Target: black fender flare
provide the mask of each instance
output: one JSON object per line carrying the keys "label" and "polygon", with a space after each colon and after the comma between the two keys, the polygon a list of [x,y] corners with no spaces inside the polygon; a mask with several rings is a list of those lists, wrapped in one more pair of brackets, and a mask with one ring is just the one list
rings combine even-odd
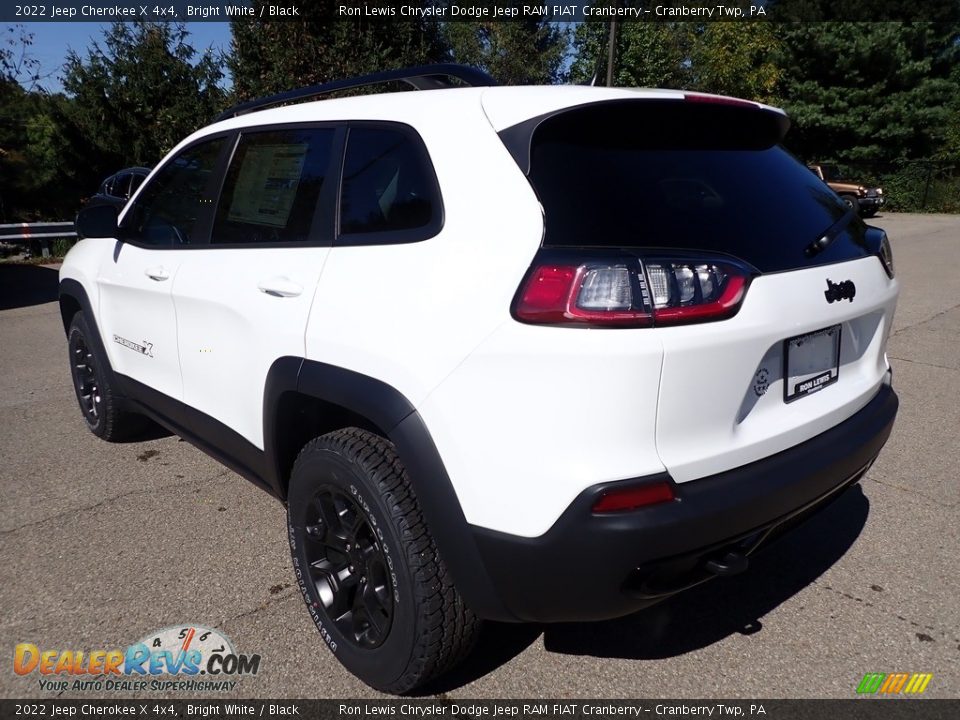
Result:
{"label": "black fender flare", "polygon": [[428,429],[420,415],[406,397],[393,387],[374,378],[333,365],[294,357],[283,357],[274,362],[267,377],[264,398],[264,450],[279,490],[278,441],[277,411],[284,393],[294,392],[340,406],[365,418],[376,425],[394,445],[405,467],[430,531],[457,586],[467,605],[479,615],[487,619],[516,622],[517,618],[507,610],[495,589],[481,556],[471,526],[466,519],[455,490]]}

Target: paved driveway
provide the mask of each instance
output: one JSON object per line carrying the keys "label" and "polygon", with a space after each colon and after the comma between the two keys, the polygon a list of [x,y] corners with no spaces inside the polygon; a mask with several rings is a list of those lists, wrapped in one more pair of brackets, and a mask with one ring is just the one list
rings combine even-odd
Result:
{"label": "paved driveway", "polygon": [[[864,672],[934,672],[928,696],[960,697],[960,483],[960,216],[889,215],[872,220],[890,232],[903,291],[889,350],[902,407],[892,438],[865,480],[825,512],[759,556],[746,575],[709,584],[631,617],[606,623],[541,627],[491,626],[473,659],[433,691],[452,697],[850,697]],[[15,677],[11,661],[15,643],[32,642],[48,649],[122,648],[158,628],[193,621],[220,628],[242,652],[262,655],[262,673],[239,683],[235,695],[269,697],[371,697],[377,695],[340,668],[321,643],[292,586],[281,505],[174,436],[118,446],[102,443],[85,430],[69,382],[53,269],[0,266],[0,581],[0,697],[42,696],[36,676]]]}

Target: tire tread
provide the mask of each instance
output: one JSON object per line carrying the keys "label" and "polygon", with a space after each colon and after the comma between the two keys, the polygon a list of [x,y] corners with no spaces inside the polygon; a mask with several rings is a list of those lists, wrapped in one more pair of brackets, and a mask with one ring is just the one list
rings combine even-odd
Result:
{"label": "tire tread", "polygon": [[317,452],[332,451],[356,464],[386,505],[390,519],[401,541],[401,549],[413,581],[413,591],[418,610],[416,642],[405,671],[389,685],[379,689],[398,694],[406,693],[436,678],[461,661],[472,649],[479,634],[481,621],[463,602],[431,536],[407,474],[392,443],[383,437],[362,429],[351,427],[335,431],[314,439],[302,448],[294,465],[294,474],[302,459]]}

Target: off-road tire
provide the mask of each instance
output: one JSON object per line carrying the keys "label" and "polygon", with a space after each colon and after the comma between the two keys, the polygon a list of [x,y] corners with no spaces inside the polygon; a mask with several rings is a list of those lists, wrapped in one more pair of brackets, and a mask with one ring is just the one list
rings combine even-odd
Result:
{"label": "off-road tire", "polygon": [[[391,442],[378,435],[358,428],[347,428],[315,438],[302,449],[292,469],[288,495],[288,526],[293,566],[298,585],[313,620],[327,646],[348,670],[375,689],[397,694],[407,693],[448,671],[471,651],[480,629],[480,621],[462,600],[431,536],[406,473]],[[339,498],[337,507],[347,507],[352,499],[355,507],[344,510],[340,517],[361,515],[376,542],[367,541],[370,553],[379,552],[389,566],[393,614],[388,629],[376,647],[363,646],[369,638],[347,622],[341,612],[339,624],[332,615],[346,606],[334,599],[340,576],[327,570],[338,556],[329,539],[317,539],[331,528],[320,508],[330,498]],[[358,607],[357,590],[342,590],[350,594],[351,617],[367,617],[367,611]],[[318,564],[324,568],[320,577],[311,574]],[[355,528],[361,522],[354,518],[348,524]],[[325,559],[310,561],[319,552]],[[344,533],[335,533],[334,545]]]}
{"label": "off-road tire", "polygon": [[143,416],[123,409],[123,399],[114,391],[112,370],[107,359],[100,350],[94,334],[90,328],[83,311],[78,311],[72,318],[68,332],[68,349],[71,375],[77,400],[87,426],[95,435],[107,441],[118,442],[129,440],[143,433],[150,422]]}

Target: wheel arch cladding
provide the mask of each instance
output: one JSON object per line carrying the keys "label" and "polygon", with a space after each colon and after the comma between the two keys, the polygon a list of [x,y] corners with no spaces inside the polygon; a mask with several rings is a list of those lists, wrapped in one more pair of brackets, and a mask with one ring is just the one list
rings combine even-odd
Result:
{"label": "wheel arch cladding", "polygon": [[94,328],[98,330],[89,299],[83,286],[76,280],[67,278],[60,281],[58,290],[60,311],[65,335],[68,335],[71,321],[76,312],[83,311]]}
{"label": "wheel arch cladding", "polygon": [[76,312],[82,311],[93,336],[90,341],[95,345],[95,349],[105,361],[105,372],[109,373],[112,384],[117,387],[113,372],[98,323],[87,294],[81,283],[76,280],[67,278],[60,281],[59,286],[59,300],[61,316],[63,323],[65,335],[69,336],[71,322]]}
{"label": "wheel arch cladding", "polygon": [[358,426],[386,437],[393,443],[405,468],[427,523],[443,558],[467,604],[482,618],[505,621],[516,621],[495,592],[452,484],[430,434],[420,415],[402,393],[377,379],[325,363],[284,356],[273,363],[267,377],[264,393],[264,448],[279,496],[285,500],[290,469],[305,433],[325,433],[347,426]]}

